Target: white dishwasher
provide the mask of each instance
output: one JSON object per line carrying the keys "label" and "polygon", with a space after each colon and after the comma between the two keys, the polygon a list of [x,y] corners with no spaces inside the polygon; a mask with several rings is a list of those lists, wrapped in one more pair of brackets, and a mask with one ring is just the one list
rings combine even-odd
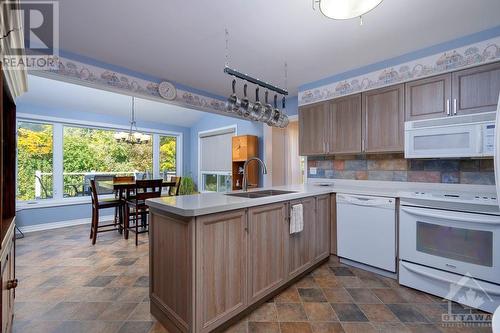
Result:
{"label": "white dishwasher", "polygon": [[391,272],[396,272],[396,213],[395,204],[396,200],[393,198],[342,194],[338,193],[336,197],[337,207],[337,246],[338,256],[343,258]]}

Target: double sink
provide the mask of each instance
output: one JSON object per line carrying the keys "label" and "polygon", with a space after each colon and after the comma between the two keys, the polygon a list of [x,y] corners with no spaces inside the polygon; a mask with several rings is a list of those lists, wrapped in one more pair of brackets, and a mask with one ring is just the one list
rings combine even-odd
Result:
{"label": "double sink", "polygon": [[296,193],[295,191],[275,190],[264,190],[260,191],[244,192],[231,193],[225,194],[229,196],[230,196],[246,198],[261,198],[271,196],[281,195],[285,194]]}

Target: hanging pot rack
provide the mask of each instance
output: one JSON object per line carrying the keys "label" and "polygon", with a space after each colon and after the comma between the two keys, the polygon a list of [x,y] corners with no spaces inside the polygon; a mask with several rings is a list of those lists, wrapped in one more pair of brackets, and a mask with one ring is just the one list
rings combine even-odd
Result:
{"label": "hanging pot rack", "polygon": [[288,95],[288,91],[268,83],[261,80],[240,72],[236,70],[226,66],[224,69],[224,73],[249,82],[259,86],[266,89],[277,93],[281,95]]}

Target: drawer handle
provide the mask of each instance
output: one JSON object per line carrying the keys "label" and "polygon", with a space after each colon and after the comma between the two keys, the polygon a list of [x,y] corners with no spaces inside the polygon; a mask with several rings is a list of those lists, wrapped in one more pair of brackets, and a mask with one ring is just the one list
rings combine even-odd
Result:
{"label": "drawer handle", "polygon": [[18,286],[18,279],[15,279],[7,281],[7,290],[14,289]]}

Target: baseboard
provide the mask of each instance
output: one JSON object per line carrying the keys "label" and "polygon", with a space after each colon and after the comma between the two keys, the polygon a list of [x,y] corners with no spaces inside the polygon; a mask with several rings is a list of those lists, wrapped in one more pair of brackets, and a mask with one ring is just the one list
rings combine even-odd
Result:
{"label": "baseboard", "polygon": [[[79,225],[90,224],[92,218],[81,218],[83,219],[78,219],[63,221],[53,222],[27,226],[19,226],[19,228],[23,233],[27,233],[46,230],[54,229]],[[114,219],[114,215],[110,215],[108,216],[104,216],[100,217],[100,221],[110,221]]]}

